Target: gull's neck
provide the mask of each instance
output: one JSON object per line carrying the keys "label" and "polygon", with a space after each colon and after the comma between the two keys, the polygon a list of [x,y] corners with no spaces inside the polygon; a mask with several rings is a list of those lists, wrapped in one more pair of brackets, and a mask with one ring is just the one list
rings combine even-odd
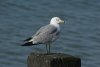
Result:
{"label": "gull's neck", "polygon": [[57,27],[58,30],[60,30],[60,25],[56,23],[51,23],[49,24],[54,26]]}

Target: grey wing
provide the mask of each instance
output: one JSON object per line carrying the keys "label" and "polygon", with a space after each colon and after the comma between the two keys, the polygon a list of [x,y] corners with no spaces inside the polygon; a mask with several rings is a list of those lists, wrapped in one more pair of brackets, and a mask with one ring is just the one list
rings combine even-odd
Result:
{"label": "grey wing", "polygon": [[51,25],[47,25],[42,27],[35,33],[37,34],[35,34],[31,37],[25,40],[33,42],[33,44],[46,43],[51,42],[57,39],[59,32],[56,27],[55,27]]}
{"label": "grey wing", "polygon": [[46,26],[41,27],[33,36],[32,36],[24,40],[24,41],[28,41],[32,39],[34,38],[32,37],[39,35],[40,31],[41,33],[42,31]]}
{"label": "grey wing", "polygon": [[[37,42],[38,43],[45,43],[50,42],[56,40],[59,33],[59,32],[56,27],[55,27],[51,25],[48,25],[42,28],[37,32],[33,38],[33,41],[38,41]],[[35,43],[36,43],[36,42],[35,42]]]}
{"label": "grey wing", "polygon": [[44,26],[40,28],[32,37],[39,35],[47,26]]}

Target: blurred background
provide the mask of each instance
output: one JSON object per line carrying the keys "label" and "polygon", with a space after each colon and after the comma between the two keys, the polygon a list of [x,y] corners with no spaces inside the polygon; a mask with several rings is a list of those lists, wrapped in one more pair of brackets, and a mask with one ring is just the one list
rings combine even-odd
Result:
{"label": "blurred background", "polygon": [[27,67],[27,56],[32,52],[40,53],[44,53],[46,52],[45,47],[44,45],[39,45],[28,47],[24,47],[20,46],[24,39],[25,39],[32,35],[42,26],[48,24],[51,18],[55,16],[57,16],[65,20],[66,24],[62,25],[61,26],[62,29],[60,38],[54,43],[53,43],[51,48],[51,52],[63,53],[72,55],[78,57],[80,57],[82,62],[82,67],[99,67],[100,65],[100,0],[40,0],[0,0],[0,67]]}

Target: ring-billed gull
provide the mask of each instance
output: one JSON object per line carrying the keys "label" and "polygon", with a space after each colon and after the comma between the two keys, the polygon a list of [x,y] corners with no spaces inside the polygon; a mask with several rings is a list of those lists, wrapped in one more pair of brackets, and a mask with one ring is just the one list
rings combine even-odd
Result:
{"label": "ring-billed gull", "polygon": [[45,44],[46,46],[47,53],[50,53],[50,44],[55,41],[58,37],[60,32],[60,28],[59,24],[62,23],[63,23],[65,22],[58,17],[54,17],[50,20],[50,24],[47,25],[42,27],[32,36],[25,40],[24,39],[25,43],[21,46],[28,46],[41,44]]}

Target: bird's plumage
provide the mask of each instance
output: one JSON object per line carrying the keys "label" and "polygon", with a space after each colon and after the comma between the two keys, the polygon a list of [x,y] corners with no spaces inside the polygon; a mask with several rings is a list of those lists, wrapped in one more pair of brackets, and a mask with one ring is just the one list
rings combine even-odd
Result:
{"label": "bird's plumage", "polygon": [[[36,45],[36,44],[45,44],[49,42],[52,42],[57,39],[59,33],[59,30],[57,30],[57,28],[54,26],[50,24],[49,25],[44,26],[40,28],[39,30],[36,32],[36,34],[35,34],[33,36],[25,40],[26,42],[25,44],[22,45],[29,45],[30,46],[30,44],[28,44],[28,42],[30,43],[30,42],[32,42],[32,44],[35,44]],[[27,43],[27,44],[26,43]]]}

